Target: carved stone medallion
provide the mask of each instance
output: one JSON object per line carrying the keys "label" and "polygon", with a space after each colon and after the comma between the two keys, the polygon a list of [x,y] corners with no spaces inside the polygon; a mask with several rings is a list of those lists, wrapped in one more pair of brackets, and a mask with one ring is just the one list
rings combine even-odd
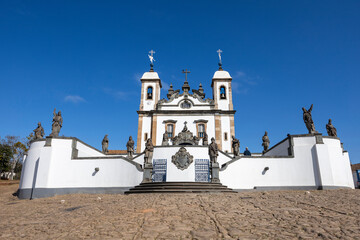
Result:
{"label": "carved stone medallion", "polygon": [[183,147],[181,147],[177,153],[173,156],[172,157],[172,163],[174,163],[177,167],[178,169],[182,170],[187,169],[189,165],[193,162],[193,156],[188,153],[187,150]]}

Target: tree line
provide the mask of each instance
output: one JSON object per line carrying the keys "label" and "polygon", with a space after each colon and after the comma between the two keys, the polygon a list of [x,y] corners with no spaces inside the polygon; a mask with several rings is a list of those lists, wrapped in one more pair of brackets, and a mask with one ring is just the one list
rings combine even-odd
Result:
{"label": "tree line", "polygon": [[22,165],[24,158],[28,151],[30,146],[30,142],[33,138],[32,132],[28,137],[24,138],[20,138],[19,136],[12,136],[8,135],[3,138],[0,137],[0,175],[2,179],[7,179],[11,180],[16,179],[20,179],[21,172],[22,168]]}

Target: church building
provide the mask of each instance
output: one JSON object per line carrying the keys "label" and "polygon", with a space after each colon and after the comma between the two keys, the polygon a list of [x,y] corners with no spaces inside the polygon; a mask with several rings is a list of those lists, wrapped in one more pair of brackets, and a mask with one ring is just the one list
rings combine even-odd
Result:
{"label": "church building", "polygon": [[241,154],[236,146],[235,121],[235,112],[232,96],[232,79],[230,74],[222,69],[221,50],[219,50],[219,67],[207,84],[211,84],[212,96],[206,95],[201,84],[195,89],[191,89],[187,80],[188,70],[183,70],[185,81],[181,89],[169,88],[165,99],[160,99],[162,86],[160,76],[153,70],[153,50],[149,56],[151,63],[150,71],[144,73],[141,78],[141,97],[138,112],[138,125],[136,142],[129,140],[126,151],[107,151],[107,137],[104,138],[102,151],[75,137],[59,137],[59,132],[62,126],[62,115],[54,112],[53,125],[53,132],[44,139],[40,133],[31,143],[27,157],[24,161],[18,193],[18,197],[31,199],[71,193],[139,193],[156,192],[160,193],[173,192],[233,192],[281,189],[317,189],[354,188],[349,156],[336,134],[336,130],[329,120],[327,137],[316,131],[311,116],[312,107],[308,110],[304,109],[304,120],[309,133],[285,136],[283,140],[269,148],[266,143],[267,135],[263,136],[264,148],[263,153]]}
{"label": "church building", "polygon": [[[235,111],[233,107],[231,83],[232,79],[229,73],[220,66],[219,70],[215,72],[211,81],[211,85],[213,90],[213,98],[205,98],[205,94],[201,84],[198,89],[191,89],[186,78],[181,90],[174,90],[171,84],[167,94],[167,99],[160,99],[161,81],[157,73],[152,69],[148,72],[144,73],[141,79],[141,96],[140,107],[138,112],[139,118],[138,123],[139,123],[137,139],[137,153],[144,151],[146,139],[151,138],[154,146],[164,145],[163,140],[166,131],[169,140],[168,144],[172,144],[171,139],[174,139],[185,127],[193,134],[192,139],[183,140],[179,145],[203,145],[203,141],[204,135],[207,135],[209,140],[214,137],[220,150],[227,152],[231,152],[231,136],[235,136],[234,119]],[[188,71],[184,71],[187,77]]]}

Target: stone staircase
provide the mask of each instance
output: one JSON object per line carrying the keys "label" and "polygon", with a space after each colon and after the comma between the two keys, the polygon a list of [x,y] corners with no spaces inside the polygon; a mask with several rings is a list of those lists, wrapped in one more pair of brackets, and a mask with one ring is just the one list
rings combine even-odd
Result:
{"label": "stone staircase", "polygon": [[125,192],[125,194],[153,193],[210,193],[227,192],[234,193],[236,192],[226,186],[225,186],[220,183],[196,182],[152,182],[148,183],[142,183],[139,185],[132,188]]}

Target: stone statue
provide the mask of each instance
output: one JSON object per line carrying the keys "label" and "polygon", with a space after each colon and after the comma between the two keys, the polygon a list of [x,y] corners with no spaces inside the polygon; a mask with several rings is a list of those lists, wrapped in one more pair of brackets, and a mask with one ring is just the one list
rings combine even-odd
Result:
{"label": "stone statue", "polygon": [[327,130],[328,136],[332,136],[337,137],[337,132],[336,128],[332,125],[332,121],[330,118],[328,124],[326,124],[326,128]]}
{"label": "stone statue", "polygon": [[151,164],[152,162],[153,151],[154,149],[151,138],[149,138],[146,143],[144,153],[145,151],[144,162],[146,164]]}
{"label": "stone statue", "polygon": [[197,136],[193,136],[193,142],[196,144],[194,145],[198,145],[199,144],[199,140],[200,140]]}
{"label": "stone statue", "polygon": [[206,146],[208,145],[208,136],[206,132],[204,132],[203,139],[203,145]]}
{"label": "stone statue", "polygon": [[108,153],[108,148],[109,144],[108,135],[105,135],[102,141],[102,151],[104,154]]}
{"label": "stone statue", "polygon": [[184,127],[182,131],[183,132],[187,132],[188,130],[187,125],[186,127],[187,122],[185,120],[184,125]]}
{"label": "stone statue", "polygon": [[41,125],[41,121],[40,123],[39,121],[38,126],[34,131],[33,129],[34,133],[34,140],[41,139],[43,139],[44,135],[45,135],[43,127]]}
{"label": "stone statue", "polygon": [[263,154],[268,150],[270,142],[267,131],[265,131],[265,133],[263,137],[262,138],[263,144],[262,142],[263,149],[264,147]]}
{"label": "stone statue", "polygon": [[165,133],[163,135],[162,146],[168,146],[169,144],[168,140],[169,140],[168,136],[168,132],[166,130]]}
{"label": "stone statue", "polygon": [[59,133],[62,127],[63,121],[63,119],[61,115],[61,111],[58,111],[57,115],[56,113],[56,109],[55,107],[53,114],[52,132],[50,135],[50,137],[58,137],[59,135]]}
{"label": "stone statue", "polygon": [[302,109],[303,111],[303,119],[306,126],[309,132],[309,134],[317,133],[316,129],[315,131],[314,121],[313,123],[311,112],[313,107],[313,103],[310,108],[307,111],[304,106]]}
{"label": "stone statue", "polygon": [[216,143],[215,144],[215,139],[213,138],[211,138],[211,143],[208,148],[208,151],[210,158],[211,163],[217,163],[218,149],[218,147]]}
{"label": "stone statue", "polygon": [[239,140],[234,137],[236,136],[232,136],[232,145],[234,157],[241,155],[240,154],[240,142]]}
{"label": "stone statue", "polygon": [[132,138],[132,136],[130,136],[128,141],[126,145],[127,149],[127,154],[129,159],[132,159],[133,158],[134,148],[134,142]]}

